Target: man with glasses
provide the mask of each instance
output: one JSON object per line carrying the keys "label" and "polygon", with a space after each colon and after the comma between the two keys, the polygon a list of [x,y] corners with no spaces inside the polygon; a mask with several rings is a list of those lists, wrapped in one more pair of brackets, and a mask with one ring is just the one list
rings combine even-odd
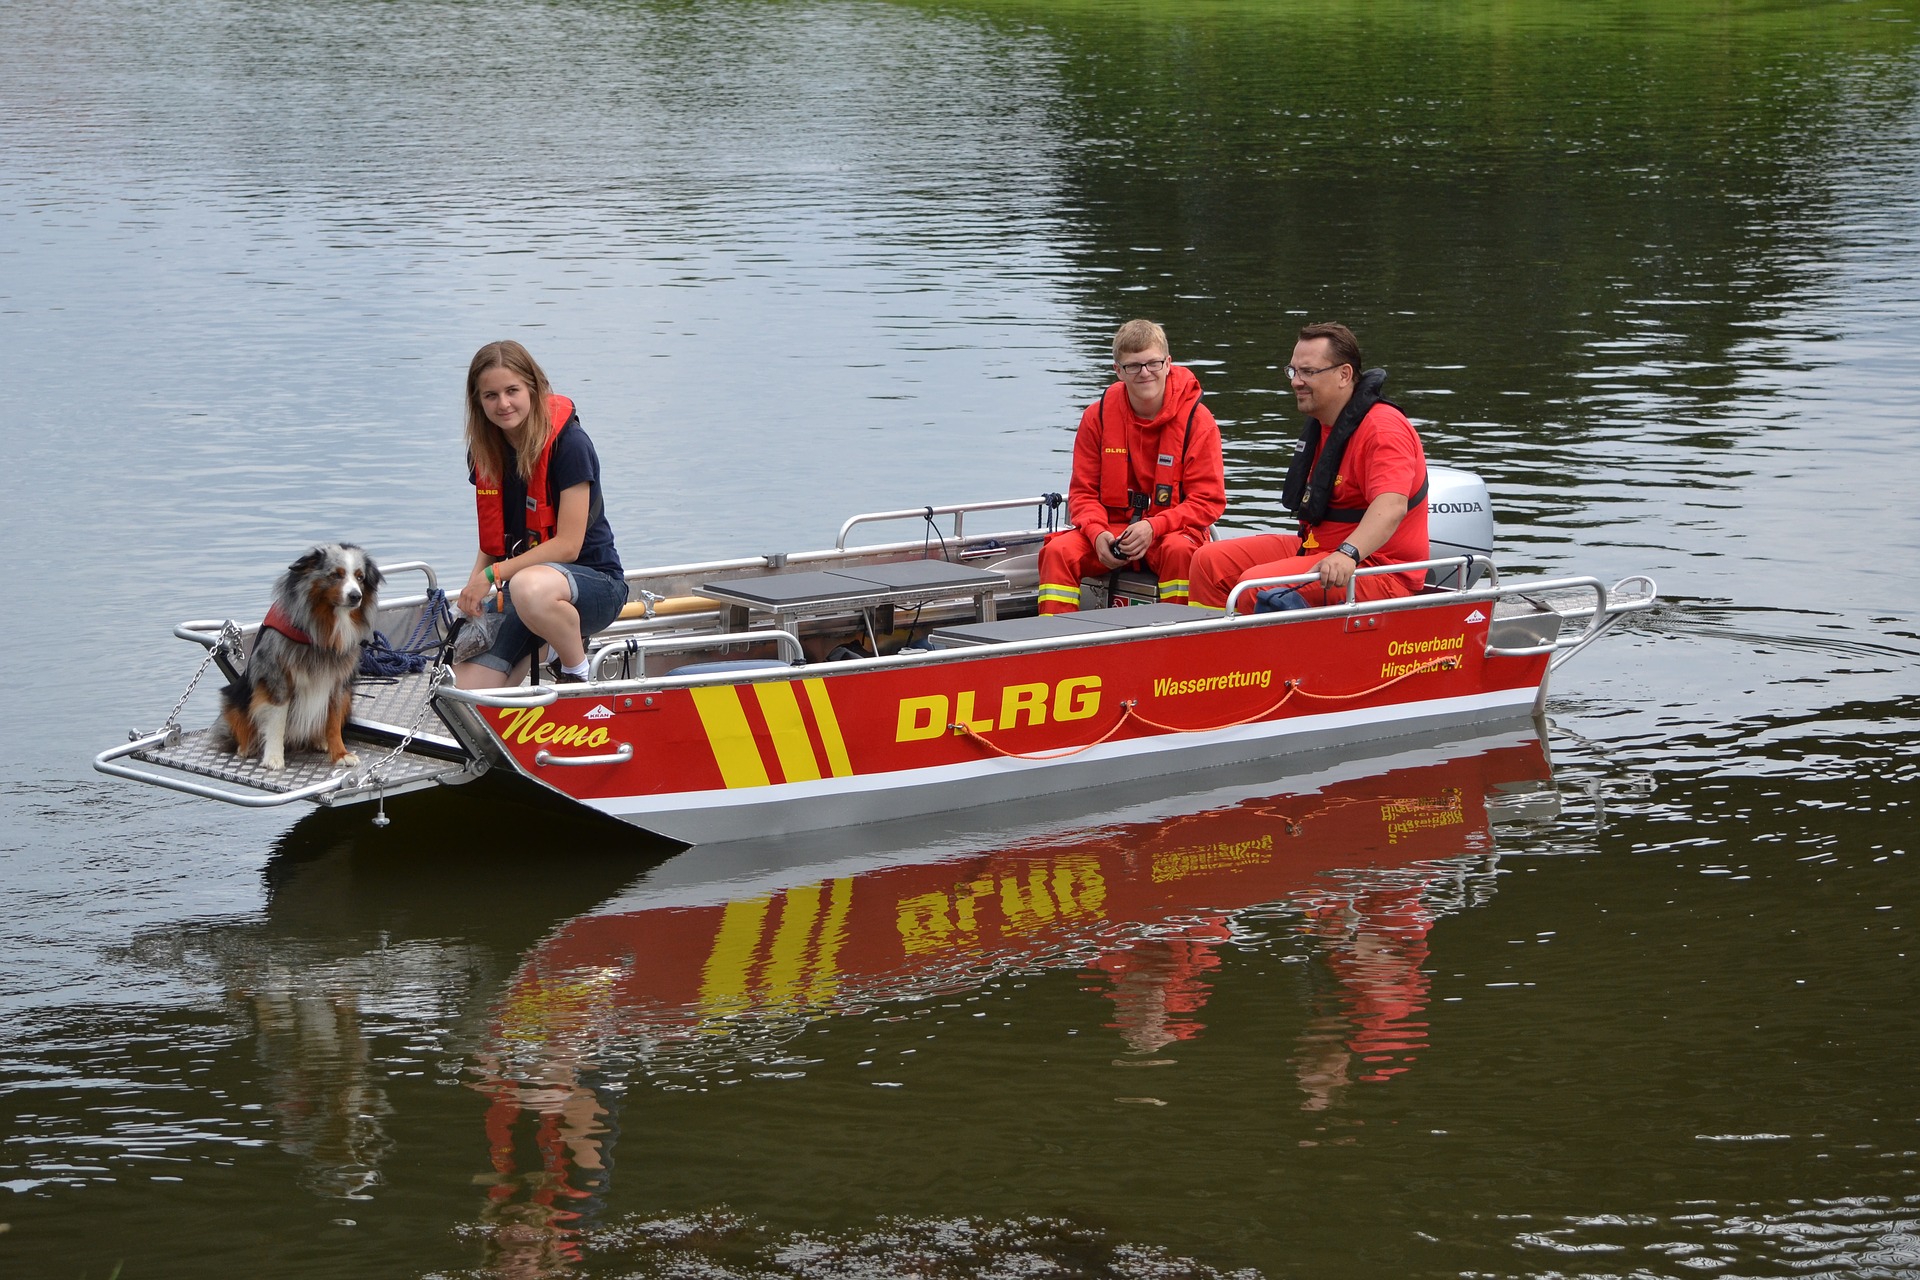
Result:
{"label": "man with glasses", "polygon": [[1160,325],[1138,318],[1123,325],[1115,336],[1113,367],[1120,379],[1084,411],[1076,437],[1068,506],[1074,527],[1050,538],[1040,553],[1039,613],[1066,613],[1080,608],[1080,582],[1084,575],[1107,573],[1141,562],[1159,578],[1158,599],[1168,603],[1188,603],[1190,564],[1226,505],[1219,431],[1211,412],[1200,403],[1202,390],[1192,371],[1171,363],[1166,335]]}
{"label": "man with glasses", "polygon": [[[1428,557],[1427,469],[1421,440],[1403,413],[1381,397],[1385,369],[1362,370],[1362,358],[1356,336],[1342,323],[1320,323],[1303,327],[1286,371],[1299,409],[1309,417],[1285,482],[1281,502],[1301,521],[1298,535],[1263,534],[1209,543],[1191,564],[1192,605],[1222,610],[1232,586],[1243,580],[1316,573],[1317,581],[1259,592],[1258,608],[1288,609],[1344,602],[1350,581],[1359,600],[1406,596],[1422,589],[1423,571],[1355,577],[1357,568],[1423,561]],[[1239,604],[1243,612],[1257,606],[1251,592]]]}

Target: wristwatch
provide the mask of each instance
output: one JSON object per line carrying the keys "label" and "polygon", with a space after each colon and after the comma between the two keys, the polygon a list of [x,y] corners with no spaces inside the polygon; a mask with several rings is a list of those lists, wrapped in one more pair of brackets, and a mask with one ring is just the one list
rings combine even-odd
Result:
{"label": "wristwatch", "polygon": [[1346,555],[1352,559],[1357,567],[1365,558],[1351,542],[1344,542],[1336,549],[1338,553]]}

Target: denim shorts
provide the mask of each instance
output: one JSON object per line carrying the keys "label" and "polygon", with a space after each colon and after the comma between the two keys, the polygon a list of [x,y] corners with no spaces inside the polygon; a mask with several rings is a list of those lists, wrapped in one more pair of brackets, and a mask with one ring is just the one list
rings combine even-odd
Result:
{"label": "denim shorts", "polygon": [[[560,571],[569,581],[571,600],[579,614],[583,639],[610,625],[617,617],[627,601],[627,588],[624,578],[578,564],[565,563],[544,566]],[[506,609],[490,649],[470,659],[475,663],[505,673],[510,672],[518,662],[534,655],[546,642],[521,623],[512,605],[510,589],[505,595]]]}

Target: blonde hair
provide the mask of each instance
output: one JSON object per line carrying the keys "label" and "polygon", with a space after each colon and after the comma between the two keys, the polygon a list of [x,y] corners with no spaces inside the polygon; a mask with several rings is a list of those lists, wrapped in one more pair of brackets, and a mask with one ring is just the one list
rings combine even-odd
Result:
{"label": "blonde hair", "polygon": [[1170,356],[1170,349],[1165,331],[1159,324],[1145,319],[1134,319],[1123,324],[1117,332],[1113,344],[1115,361],[1125,354],[1141,352],[1156,348]]}
{"label": "blonde hair", "polygon": [[[522,344],[512,340],[501,340],[484,345],[471,360],[466,386],[466,420],[465,433],[470,463],[479,478],[497,482],[504,478],[505,459],[510,450],[516,452],[516,468],[523,481],[530,479],[536,463],[553,430],[562,424],[551,423],[548,405],[551,388],[545,373]],[[486,415],[480,403],[477,384],[482,373],[503,367],[521,379],[530,391],[529,419],[517,442],[511,441]]]}

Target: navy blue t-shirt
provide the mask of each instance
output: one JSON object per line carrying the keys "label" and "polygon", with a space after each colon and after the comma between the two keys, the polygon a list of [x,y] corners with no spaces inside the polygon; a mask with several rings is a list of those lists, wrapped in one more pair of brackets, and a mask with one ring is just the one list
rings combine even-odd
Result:
{"label": "navy blue t-shirt", "polygon": [[[584,481],[591,485],[589,517],[580,553],[573,562],[619,577],[623,572],[610,525],[605,515],[598,457],[593,445],[575,413],[554,441],[548,460],[549,500],[557,511],[560,493]],[[510,457],[502,492],[506,545],[511,549],[524,548],[526,487]]]}

